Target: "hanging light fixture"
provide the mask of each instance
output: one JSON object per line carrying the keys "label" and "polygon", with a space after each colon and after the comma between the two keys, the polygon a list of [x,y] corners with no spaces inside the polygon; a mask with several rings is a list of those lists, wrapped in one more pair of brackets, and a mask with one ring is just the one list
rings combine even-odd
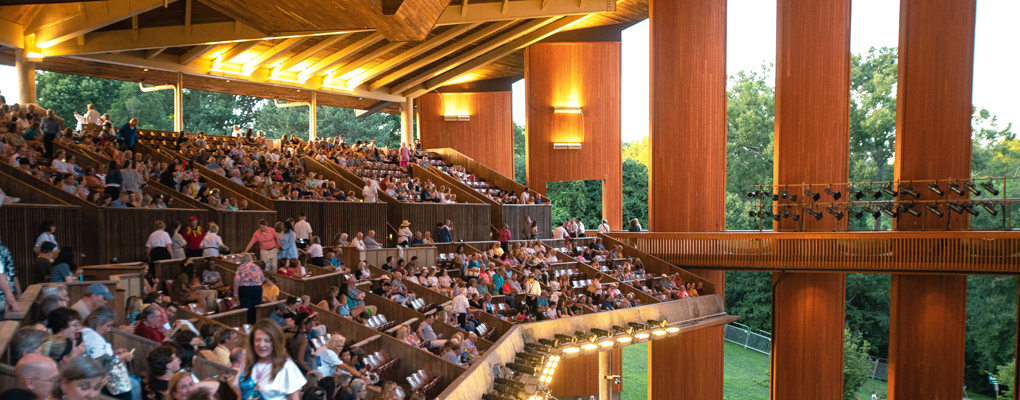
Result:
{"label": "hanging light fixture", "polygon": [[805,212],[812,216],[817,220],[821,220],[822,219],[824,215],[822,213],[814,211],[810,209],[805,208]]}
{"label": "hanging light fixture", "polygon": [[796,202],[798,197],[794,194],[790,194],[785,188],[779,191],[779,194],[782,199],[788,199],[792,201]]}
{"label": "hanging light fixture", "polygon": [[886,185],[881,186],[880,189],[883,192],[895,198],[896,197],[898,193],[897,192],[893,187],[891,182]]}
{"label": "hanging light fixture", "polygon": [[782,217],[789,218],[795,221],[799,221],[800,215],[794,214],[789,211],[789,207],[785,207],[779,211]]}
{"label": "hanging light fixture", "polygon": [[834,216],[836,219],[838,221],[842,219],[844,215],[842,212],[835,209],[831,206],[828,206],[825,211]]}
{"label": "hanging light fixture", "polygon": [[876,200],[882,197],[882,192],[873,190],[870,186],[866,186],[863,190],[867,194],[871,196]]}
{"label": "hanging light fixture", "polygon": [[804,194],[814,201],[816,201],[820,199],[820,193],[816,193],[812,191],[809,189],[804,189]]}
{"label": "hanging light fixture", "polygon": [[898,217],[898,211],[890,205],[884,205],[879,207],[879,208],[882,213],[894,218]]}
{"label": "hanging light fixture", "polygon": [[940,197],[944,195],[945,193],[939,186],[938,182],[936,181],[937,182],[927,184],[928,189],[935,194]]}
{"label": "hanging light fixture", "polygon": [[980,196],[982,192],[976,188],[976,187],[973,181],[969,181],[964,183],[964,187],[969,191],[976,196]]}
{"label": "hanging light fixture", "polygon": [[952,211],[956,212],[958,214],[962,214],[965,210],[960,206],[958,202],[946,202],[947,208],[948,208]]}
{"label": "hanging light fixture", "polygon": [[908,184],[900,184],[899,187],[899,191],[904,194],[912,196],[917,200],[920,196],[918,192],[917,192],[912,189],[912,185]]}
{"label": "hanging light fixture", "polygon": [[933,214],[941,218],[941,217],[945,216],[943,212],[939,210],[937,203],[936,204],[926,205],[925,208],[927,210]]}
{"label": "hanging light fixture", "polygon": [[952,183],[947,183],[947,186],[950,190],[958,195],[964,195],[964,191],[960,186],[958,182],[954,182]]}
{"label": "hanging light fixture", "polygon": [[974,216],[978,216],[979,212],[972,207],[974,206],[970,203],[965,203],[960,206],[965,212],[967,212]]}
{"label": "hanging light fixture", "polygon": [[877,208],[873,207],[869,207],[868,209],[870,214],[872,215],[874,219],[879,219],[881,216],[881,210]]}
{"label": "hanging light fixture", "polygon": [[913,208],[913,203],[899,203],[898,206],[898,211],[901,213],[908,213],[916,217],[921,215],[919,211],[918,211]]}
{"label": "hanging light fixture", "polygon": [[999,191],[998,190],[994,188],[994,185],[992,181],[987,181],[989,182],[984,182],[979,185],[984,188],[987,192],[991,193],[994,197],[999,195]]}
{"label": "hanging light fixture", "polygon": [[864,194],[862,191],[857,189],[852,186],[848,186],[847,189],[848,193],[849,193],[854,196],[856,200],[861,200],[859,199],[863,198]]}
{"label": "hanging light fixture", "polygon": [[987,212],[992,216],[996,216],[998,212],[995,208],[995,204],[990,202],[980,202],[979,205]]}
{"label": "hanging light fixture", "polygon": [[848,213],[856,219],[858,220],[862,218],[863,217],[863,213],[862,211],[855,208],[849,207],[846,208],[847,213]]}
{"label": "hanging light fixture", "polygon": [[830,186],[823,190],[825,191],[824,192],[829,195],[832,196],[834,201],[839,200],[841,197],[841,192],[832,190],[831,185]]}

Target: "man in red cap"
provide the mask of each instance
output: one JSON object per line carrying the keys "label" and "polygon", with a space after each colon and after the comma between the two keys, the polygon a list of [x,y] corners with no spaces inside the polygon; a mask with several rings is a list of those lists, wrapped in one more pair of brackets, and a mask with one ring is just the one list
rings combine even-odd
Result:
{"label": "man in red cap", "polygon": [[191,216],[189,220],[189,224],[182,233],[182,235],[186,242],[185,254],[188,258],[195,257],[201,257],[203,253],[201,244],[205,236],[205,232],[198,224],[198,218],[195,216]]}

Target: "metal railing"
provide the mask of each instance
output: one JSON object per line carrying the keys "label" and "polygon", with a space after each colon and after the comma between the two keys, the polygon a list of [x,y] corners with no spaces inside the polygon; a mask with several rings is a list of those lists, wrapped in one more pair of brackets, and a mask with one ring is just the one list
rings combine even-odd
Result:
{"label": "metal railing", "polygon": [[724,340],[740,345],[747,349],[753,350],[770,356],[772,342],[771,333],[759,330],[754,333],[749,326],[734,322],[725,326],[724,331]]}

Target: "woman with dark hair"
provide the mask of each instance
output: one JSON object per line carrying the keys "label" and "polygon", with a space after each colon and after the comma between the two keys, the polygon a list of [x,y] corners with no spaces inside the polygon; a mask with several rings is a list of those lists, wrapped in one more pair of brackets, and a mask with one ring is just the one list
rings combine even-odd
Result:
{"label": "woman with dark hair", "polygon": [[78,276],[83,273],[78,267],[75,262],[75,253],[72,247],[68,246],[61,249],[54,260],[50,273],[50,282],[75,282],[79,280]]}
{"label": "woman with dark hair", "polygon": [[47,315],[47,326],[52,334],[62,336],[68,339],[75,339],[82,326],[80,314],[74,310],[66,307],[62,307],[54,310]]}
{"label": "woman with dark hair", "polygon": [[59,245],[55,237],[56,225],[51,221],[48,220],[41,223],[40,228],[41,233],[38,237],[36,241],[33,249],[36,254],[40,254],[41,245],[46,242],[52,242],[55,248],[59,248]]}
{"label": "woman with dark hair", "polygon": [[298,253],[296,245],[296,234],[293,230],[293,224],[289,221],[283,222],[283,229],[279,235],[281,249],[278,254],[277,258],[286,265],[292,262],[291,267],[296,267],[296,262],[298,258]]}
{"label": "woman with dark hair", "polygon": [[288,353],[304,374],[315,370],[312,353],[313,351],[308,337],[312,330],[313,325],[313,321],[306,313],[300,313],[295,324],[297,328],[297,332],[291,337],[288,343]]}
{"label": "woman with dark hair", "polygon": [[117,161],[111,160],[108,165],[108,170],[105,176],[105,186],[104,193],[108,194],[113,198],[117,198],[120,193],[123,180],[119,165]]}
{"label": "woman with dark hair", "polygon": [[181,369],[185,371],[193,371],[193,360],[196,355],[198,346],[202,339],[199,336],[189,329],[181,329],[173,338],[173,343],[177,350],[177,354],[181,361]]}
{"label": "woman with dark hair", "polygon": [[288,358],[284,343],[284,333],[278,324],[270,319],[262,319],[255,323],[241,360],[242,368],[232,381],[232,386],[239,388],[241,392],[241,398],[248,399],[257,392],[262,400],[298,400],[300,396],[300,390],[307,381],[298,366]]}
{"label": "woman with dark hair", "polygon": [[177,282],[175,282],[176,288],[180,294],[181,299],[202,303],[209,310],[216,310],[216,301],[218,293],[216,290],[207,290],[201,289],[193,284],[195,280],[196,276],[195,266],[192,259],[187,259],[182,272],[177,278]]}
{"label": "woman with dark hair", "polygon": [[101,391],[107,383],[107,373],[97,361],[89,357],[78,356],[67,361],[61,370],[59,377],[59,382],[53,394],[53,399],[70,400],[95,400],[99,398]]}

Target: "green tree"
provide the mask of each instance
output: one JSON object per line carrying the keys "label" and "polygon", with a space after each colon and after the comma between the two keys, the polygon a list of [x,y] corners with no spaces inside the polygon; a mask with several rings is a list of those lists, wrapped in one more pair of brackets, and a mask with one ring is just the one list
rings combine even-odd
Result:
{"label": "green tree", "polygon": [[869,378],[872,367],[868,354],[870,346],[867,340],[863,339],[860,335],[854,334],[847,328],[844,332],[844,359],[843,400],[853,400],[859,390]]}
{"label": "green tree", "polygon": [[648,171],[647,166],[631,158],[625,158],[622,165],[622,176],[623,186],[622,190],[623,210],[623,216],[626,221],[637,217],[642,227],[648,227]]}
{"label": "green tree", "polygon": [[772,331],[772,273],[768,272],[746,271],[726,271],[725,305],[728,313],[741,316],[741,323],[747,325],[753,330]]}
{"label": "green tree", "polygon": [[[726,179],[727,201],[727,229],[758,229],[758,220],[742,221],[750,219],[747,212],[757,207],[758,199],[747,199],[746,194],[752,190],[754,185],[769,185],[773,182],[774,154],[774,83],[770,81],[773,68],[773,63],[767,63],[758,68],[747,71],[742,70],[730,78],[731,89],[727,94],[727,175]],[[771,230],[771,220],[763,220],[763,229]]]}
{"label": "green tree", "polygon": [[999,397],[1005,399],[1010,399],[1014,398],[1015,389],[1014,385],[1015,381],[1015,359],[1007,364],[996,367],[996,374],[992,374],[1000,384],[1000,393]]}
{"label": "green tree", "polygon": [[580,218],[586,227],[597,227],[602,217],[602,180],[588,180],[586,181],[560,181],[547,183],[547,196],[552,200],[552,211],[551,209],[553,227],[557,226],[568,218]]}
{"label": "green tree", "polygon": [[[205,91],[184,89],[183,96],[184,115],[183,116],[185,131],[190,132],[203,131],[207,134],[218,135],[230,135],[233,125],[240,125],[243,129],[247,128],[262,129],[253,125],[255,118],[255,111],[260,107],[264,106],[267,100],[260,98]],[[267,136],[271,133],[266,131]]]}
{"label": "green tree", "polygon": [[[87,104],[94,104],[97,111],[101,113],[108,113],[119,98],[121,86],[127,82],[106,79],[39,71],[36,76],[38,104],[49,109],[53,109],[56,115],[65,119],[66,125],[73,128],[77,123],[73,116],[76,111],[81,114],[85,113]],[[116,116],[111,113],[112,120],[119,123],[125,116]]]}
{"label": "green tree", "polygon": [[254,125],[266,133],[267,138],[276,139],[281,138],[285,135],[289,136],[296,136],[307,141],[309,138],[309,106],[278,107],[272,103],[268,102],[255,111]]}
{"label": "green tree", "polygon": [[[1017,177],[1020,170],[1020,142],[1012,131],[1012,125],[1008,124],[1004,127],[1000,127],[997,117],[988,110],[983,108],[979,109],[975,108],[972,119],[972,179],[987,178]],[[970,218],[972,229],[1000,229],[1014,227],[1020,227],[1020,213],[1008,212],[1009,221],[1004,221],[1008,213],[1000,212],[998,216],[993,216],[985,211],[978,216]],[[1020,186],[1012,184],[1003,186],[1002,181],[998,181],[993,183],[1008,198],[1015,198],[1020,197]],[[988,198],[989,194],[983,194],[982,197],[972,196],[970,198]]]}
{"label": "green tree", "polygon": [[859,335],[873,347],[875,357],[888,358],[890,308],[891,274],[873,274],[851,273],[846,275],[845,299],[846,329],[855,335]]}
{"label": "green tree", "polygon": [[527,185],[527,173],[526,169],[527,165],[526,154],[526,146],[525,127],[524,127],[513,122],[514,148],[514,180],[523,185]]}
{"label": "green tree", "polygon": [[1017,334],[1016,328],[1017,314],[1017,276],[983,276],[973,275],[968,277],[967,312],[967,330],[965,380],[969,390],[988,395],[994,395],[994,389],[987,379],[988,371],[992,371],[1014,359]]}
{"label": "green tree", "polygon": [[[317,113],[317,137],[334,137],[343,134],[348,143],[352,144],[359,140],[365,142],[376,140],[377,145],[389,148],[399,148],[401,139],[400,132],[400,116],[382,113],[376,113],[364,118],[358,118],[352,109],[336,107],[318,106]],[[307,112],[304,117],[307,121]]]}
{"label": "green tree", "polygon": [[[871,47],[866,53],[853,55],[851,61],[851,95],[850,126],[851,182],[860,182],[890,180],[893,172],[888,168],[888,162],[893,156],[895,148],[897,60],[897,49],[888,47],[878,48]],[[875,169],[853,168],[856,161],[865,161]]]}
{"label": "green tree", "polygon": [[114,102],[109,111],[114,121],[124,120],[125,122],[131,118],[137,118],[139,122],[139,128],[172,131],[174,127],[173,120],[174,115],[172,90],[164,90],[146,93],[141,91],[140,87],[136,84],[125,82],[120,86],[118,99]]}

